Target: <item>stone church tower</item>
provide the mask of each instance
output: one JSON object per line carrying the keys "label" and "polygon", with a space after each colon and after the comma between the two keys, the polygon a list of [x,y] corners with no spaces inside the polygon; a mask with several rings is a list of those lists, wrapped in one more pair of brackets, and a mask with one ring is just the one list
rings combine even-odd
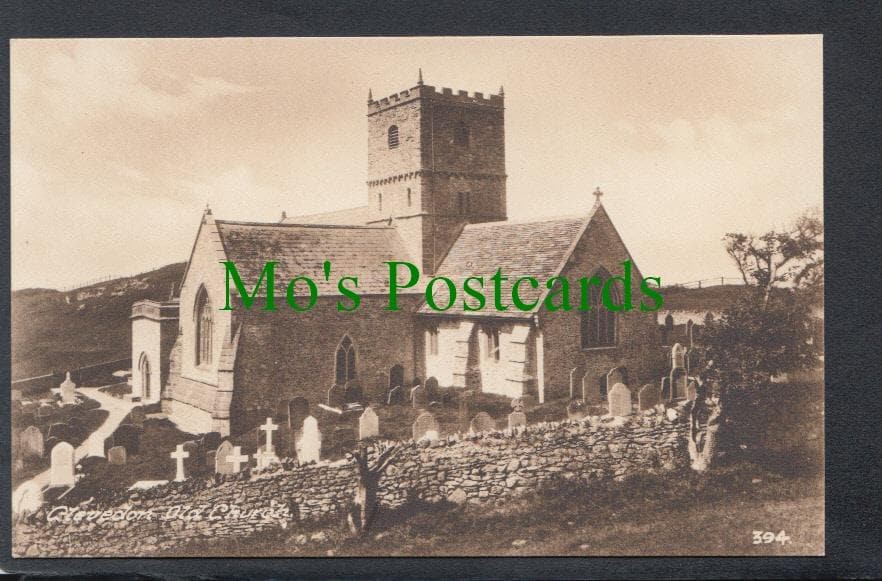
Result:
{"label": "stone church tower", "polygon": [[417,264],[425,274],[433,274],[466,224],[505,220],[507,216],[504,129],[504,93],[486,96],[443,88],[439,93],[434,86],[423,84],[421,72],[418,86],[379,100],[368,97],[368,208],[370,224],[386,223],[395,226]]}

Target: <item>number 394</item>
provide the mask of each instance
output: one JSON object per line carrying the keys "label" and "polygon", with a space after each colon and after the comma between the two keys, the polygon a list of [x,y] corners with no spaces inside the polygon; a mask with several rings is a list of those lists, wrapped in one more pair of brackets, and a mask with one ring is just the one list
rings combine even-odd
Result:
{"label": "number 394", "polygon": [[783,546],[791,540],[783,530],[776,534],[771,531],[758,531],[754,530],[752,533],[752,544],[770,544],[774,542],[778,542]]}

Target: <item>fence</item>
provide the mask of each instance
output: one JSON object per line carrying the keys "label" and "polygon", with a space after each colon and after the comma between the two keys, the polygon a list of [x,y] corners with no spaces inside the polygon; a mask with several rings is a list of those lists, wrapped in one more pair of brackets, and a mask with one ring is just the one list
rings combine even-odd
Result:
{"label": "fence", "polygon": [[107,282],[124,279],[137,277],[149,274],[167,266],[169,266],[173,263],[169,263],[149,268],[133,274],[113,275],[108,275],[65,286],[58,289],[61,292],[67,292]]}
{"label": "fence", "polygon": [[[131,357],[79,367],[69,370],[73,381],[79,385],[88,384],[106,384],[112,381],[111,373],[120,369],[131,368]],[[53,371],[50,373],[33,377],[15,380],[11,382],[12,388],[27,393],[42,391],[59,386],[61,382],[65,380],[66,371]]]}
{"label": "fence", "polygon": [[721,277],[704,279],[682,283],[678,283],[670,285],[666,288],[703,288],[715,286],[732,285],[744,285],[743,279],[736,277]]}

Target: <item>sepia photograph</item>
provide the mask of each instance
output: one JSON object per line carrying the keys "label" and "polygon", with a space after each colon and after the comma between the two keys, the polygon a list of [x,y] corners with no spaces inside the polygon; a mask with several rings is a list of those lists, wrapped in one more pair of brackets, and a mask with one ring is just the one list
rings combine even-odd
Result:
{"label": "sepia photograph", "polygon": [[825,556],[824,243],[824,39],[820,34],[780,35],[103,38],[19,38],[10,40],[11,481],[12,558]]}

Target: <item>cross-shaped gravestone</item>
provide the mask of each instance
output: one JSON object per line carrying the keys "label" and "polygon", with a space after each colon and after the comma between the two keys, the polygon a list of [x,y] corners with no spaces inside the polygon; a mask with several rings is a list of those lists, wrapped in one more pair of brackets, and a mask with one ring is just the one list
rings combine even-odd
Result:
{"label": "cross-shaped gravestone", "polygon": [[266,437],[265,452],[269,453],[273,453],[272,436],[272,432],[278,429],[278,425],[273,423],[271,417],[267,417],[265,424],[261,425],[259,429],[266,432]]}
{"label": "cross-shaped gravestone", "polygon": [[232,464],[234,473],[238,473],[241,469],[241,465],[248,462],[249,456],[241,453],[241,446],[234,446],[231,454],[226,456],[226,462]]}
{"label": "cross-shaped gravestone", "polygon": [[175,452],[171,453],[170,457],[176,460],[176,475],[174,481],[180,482],[185,480],[184,465],[184,460],[190,456],[189,452],[185,452],[183,444],[178,444]]}

